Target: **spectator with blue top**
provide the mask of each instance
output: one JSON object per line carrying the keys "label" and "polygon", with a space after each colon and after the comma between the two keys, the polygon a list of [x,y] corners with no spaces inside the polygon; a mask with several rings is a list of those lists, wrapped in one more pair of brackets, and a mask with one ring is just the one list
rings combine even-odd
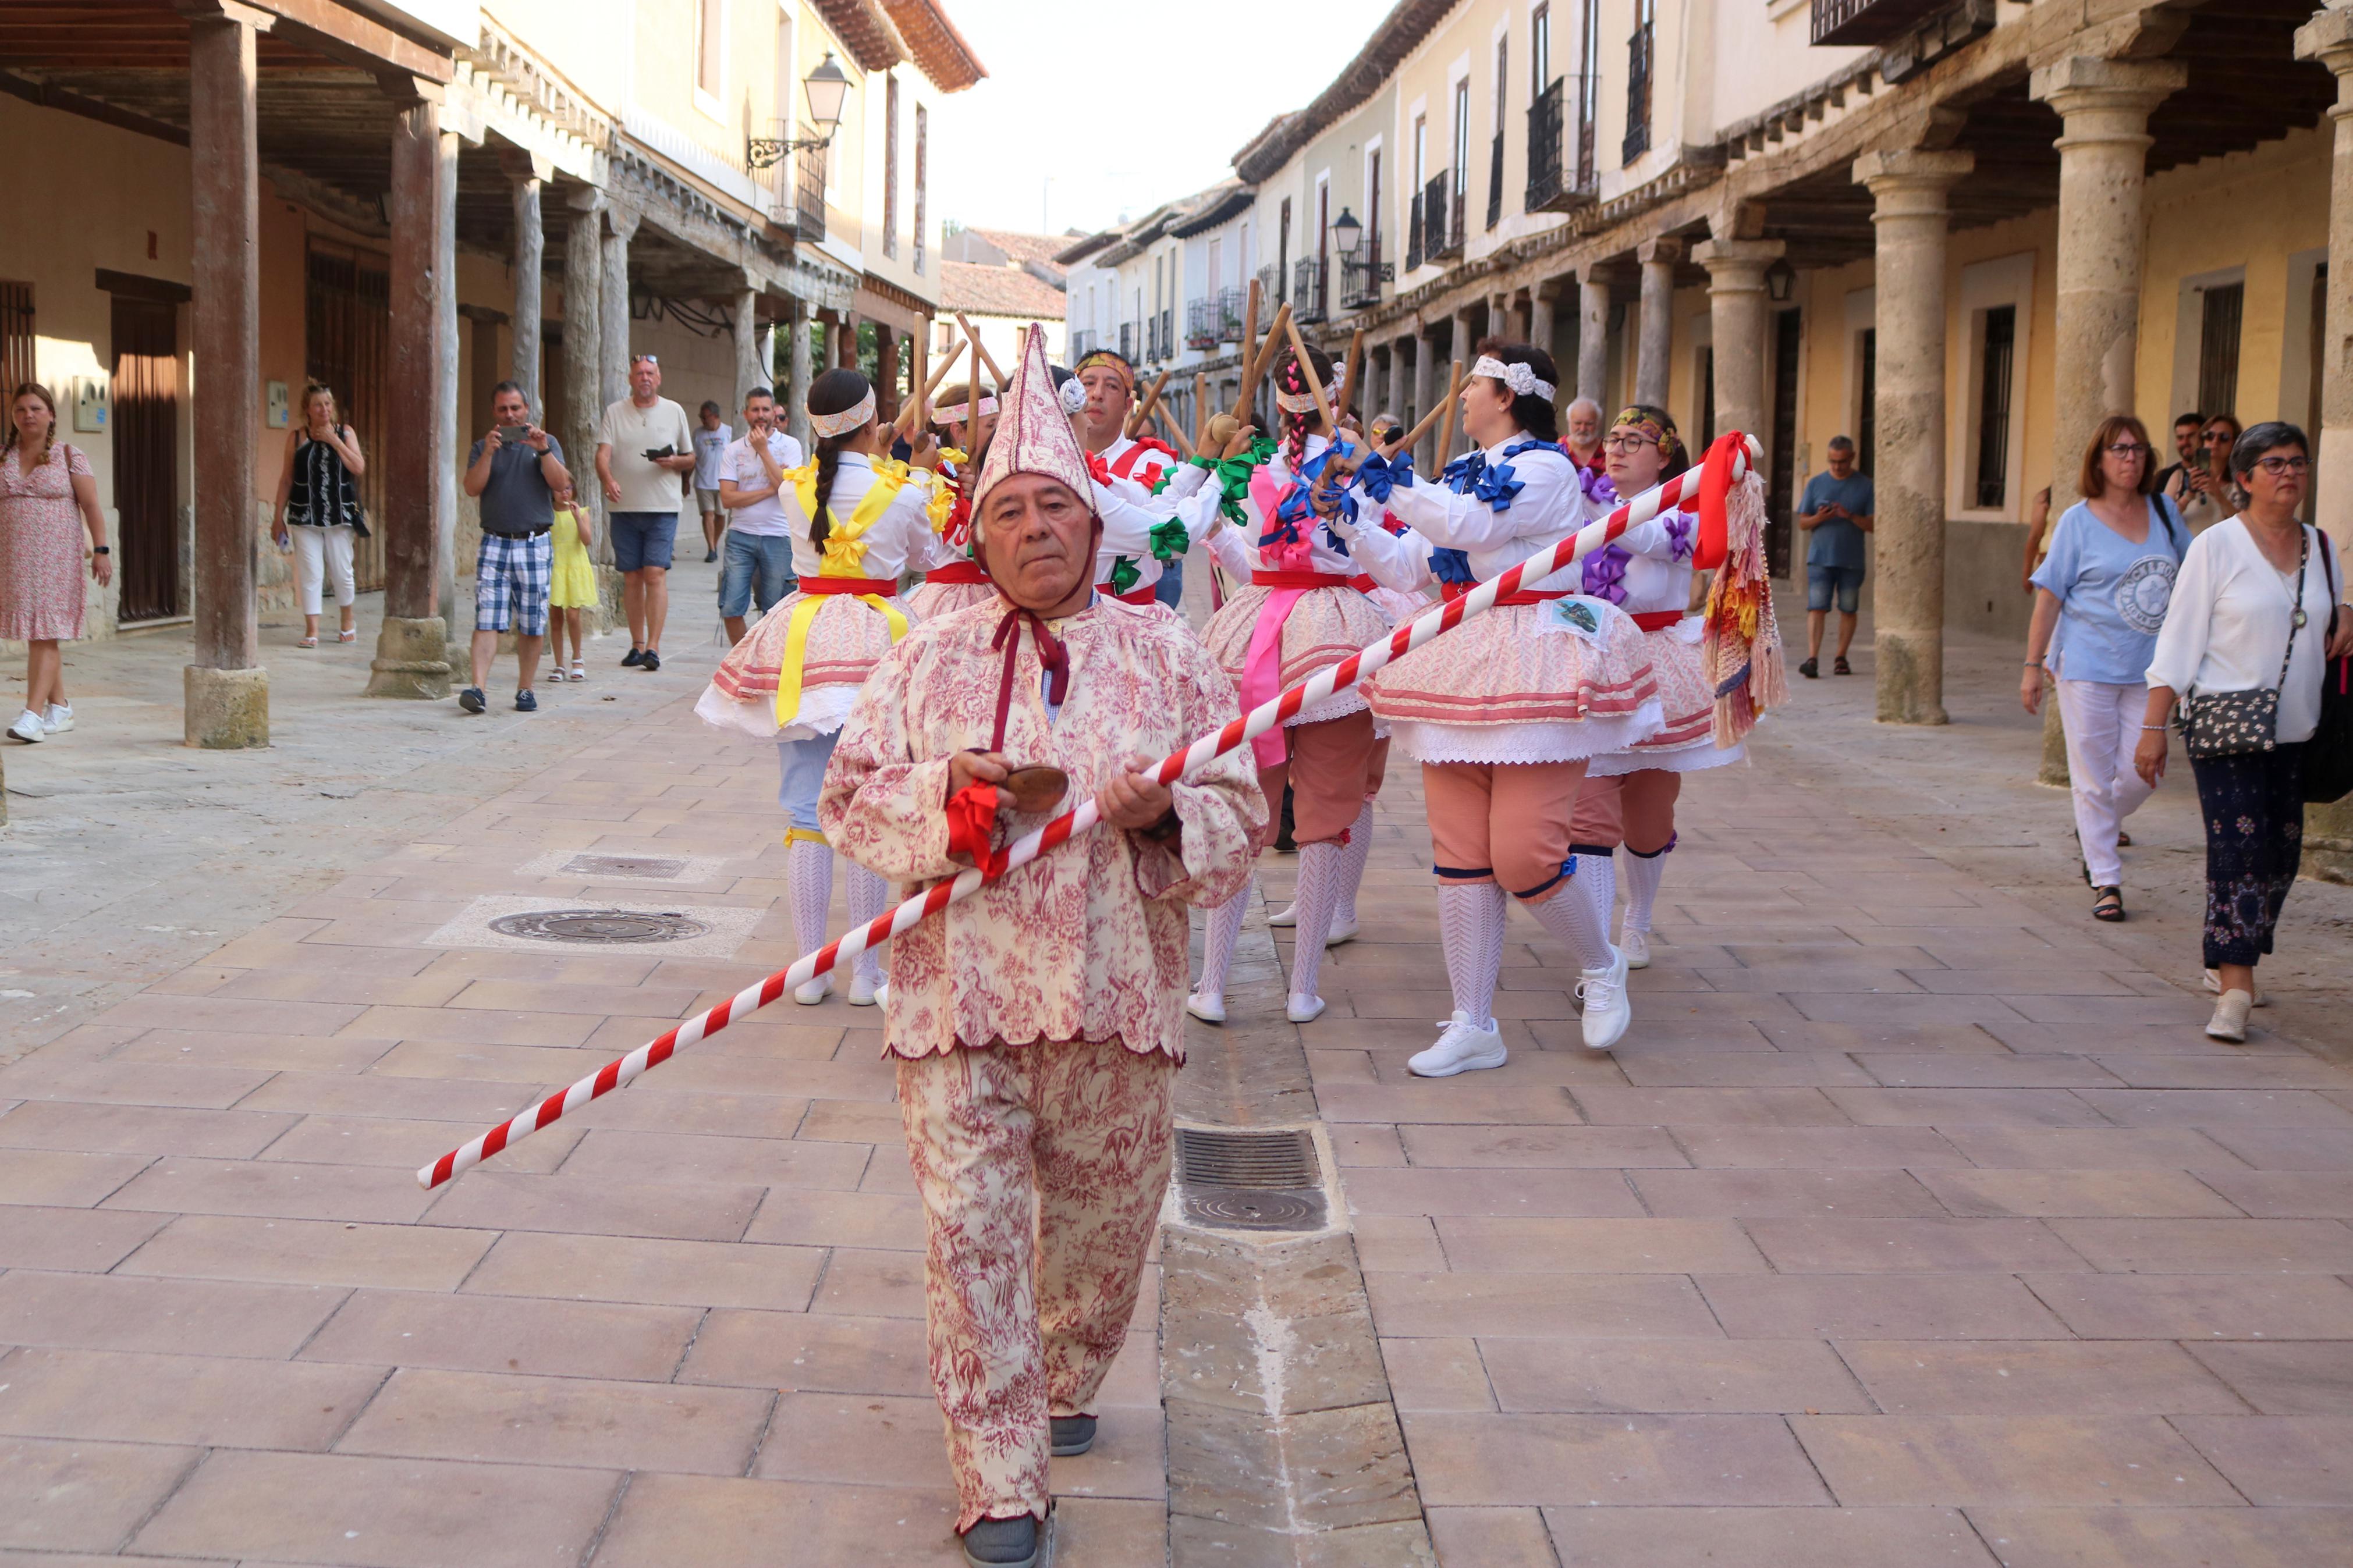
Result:
{"label": "spectator with blue top", "polygon": [[2063,511],[2052,532],[2048,552],[2031,579],[2036,592],[2020,694],[2027,713],[2039,711],[2046,669],[2054,678],[2067,753],[2074,814],[2095,919],[2111,922],[2124,921],[2119,847],[2124,820],[2147,801],[2156,785],[2136,772],[2135,757],[2148,687],[2147,674],[2190,532],[2169,499],[2154,491],[2154,449],[2139,419],[2114,414],[2101,423],[2084,456],[2079,482],[2083,499]]}
{"label": "spectator with blue top", "polygon": [[1819,676],[1819,656],[1833,600],[1841,615],[1840,636],[1832,669],[1839,676],[1852,675],[1849,656],[1859,619],[1859,597],[1865,569],[1864,536],[1875,529],[1875,498],[1872,479],[1857,469],[1857,448],[1851,437],[1840,434],[1827,444],[1828,470],[1809,479],[1800,501],[1797,523],[1810,534],[1807,557],[1809,653],[1799,672],[1809,679]]}

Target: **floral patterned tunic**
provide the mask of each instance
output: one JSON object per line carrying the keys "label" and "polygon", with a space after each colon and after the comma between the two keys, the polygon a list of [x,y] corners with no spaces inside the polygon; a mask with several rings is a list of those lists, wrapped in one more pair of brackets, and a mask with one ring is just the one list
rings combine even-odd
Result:
{"label": "floral patterned tunic", "polygon": [[75,640],[84,636],[86,535],[70,479],[92,474],[88,459],[79,449],[61,442],[53,445],[46,460],[26,475],[15,449],[0,456],[0,638],[28,640]]}

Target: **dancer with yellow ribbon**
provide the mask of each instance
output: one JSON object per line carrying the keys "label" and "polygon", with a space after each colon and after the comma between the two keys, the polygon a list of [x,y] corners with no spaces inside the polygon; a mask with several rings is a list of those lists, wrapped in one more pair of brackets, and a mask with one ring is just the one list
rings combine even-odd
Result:
{"label": "dancer with yellow ribbon", "polygon": [[[935,473],[939,447],[926,434],[907,464],[882,456],[874,389],[862,374],[845,367],[817,377],[807,399],[816,459],[786,474],[782,500],[791,531],[798,590],[765,616],[729,653],[696,706],[707,723],[776,742],[780,770],[779,803],[787,814],[786,887],[797,939],[822,942],[833,887],[833,854],[818,826],[817,805],[825,769],[860,687],[889,649],[908,633],[912,619],[898,597],[898,580],[912,563],[923,561],[935,542],[934,507],[948,492]],[[883,880],[852,865],[846,897],[850,921],[871,920],[883,910],[890,891]],[[860,955],[847,996],[852,1005],[873,1005],[883,985],[880,953]],[[831,982],[822,975],[796,990],[796,1001],[815,1005],[828,995]]]}

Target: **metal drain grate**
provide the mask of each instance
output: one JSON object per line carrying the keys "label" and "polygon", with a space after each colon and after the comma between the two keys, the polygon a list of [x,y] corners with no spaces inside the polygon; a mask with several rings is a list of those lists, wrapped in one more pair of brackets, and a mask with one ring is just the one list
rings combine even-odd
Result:
{"label": "metal drain grate", "polygon": [[1279,1189],[1314,1188],[1320,1184],[1320,1173],[1312,1135],[1302,1130],[1260,1131],[1217,1129],[1180,1128],[1177,1132],[1181,1178],[1188,1184]]}
{"label": "metal drain grate", "polygon": [[523,912],[490,921],[490,930],[512,937],[577,943],[628,944],[677,941],[704,936],[712,929],[705,923],[681,914],[616,910],[582,910]]}
{"label": "metal drain grate", "polygon": [[665,879],[677,878],[686,869],[685,859],[599,854],[580,854],[565,862],[562,871],[585,875]]}
{"label": "metal drain grate", "polygon": [[1194,1222],[1217,1228],[1274,1231],[1320,1230],[1326,1219],[1326,1199],[1321,1184],[1321,1170],[1312,1135],[1302,1130],[1263,1131],[1220,1129],[1178,1128],[1177,1154],[1184,1211]]}

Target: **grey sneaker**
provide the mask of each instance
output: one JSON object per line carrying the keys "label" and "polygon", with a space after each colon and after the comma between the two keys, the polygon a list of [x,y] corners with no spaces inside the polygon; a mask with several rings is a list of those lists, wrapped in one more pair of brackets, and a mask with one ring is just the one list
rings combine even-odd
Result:
{"label": "grey sneaker", "polygon": [[2243,1043],[2246,1037],[2248,1016],[2253,1001],[2248,992],[2233,989],[2222,994],[2204,1032],[2208,1037],[2232,1043]]}
{"label": "grey sneaker", "polygon": [[478,714],[485,712],[487,705],[486,697],[481,689],[469,686],[459,692],[458,702],[463,711]]}
{"label": "grey sneaker", "polygon": [[1057,1416],[1050,1419],[1050,1454],[1054,1457],[1074,1457],[1088,1452],[1096,1437],[1097,1419],[1094,1415]]}
{"label": "grey sneaker", "polygon": [[968,1568],[1034,1568],[1039,1560],[1039,1532],[1037,1520],[1026,1514],[1011,1520],[983,1519],[961,1538],[964,1556]]}

